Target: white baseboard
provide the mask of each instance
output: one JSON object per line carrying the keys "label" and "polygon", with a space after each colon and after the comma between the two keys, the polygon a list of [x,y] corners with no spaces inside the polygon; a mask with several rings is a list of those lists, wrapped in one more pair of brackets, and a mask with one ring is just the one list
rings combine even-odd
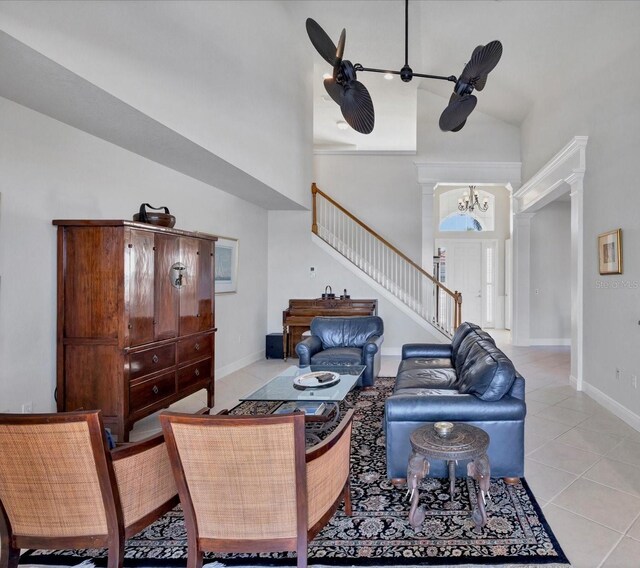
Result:
{"label": "white baseboard", "polygon": [[[592,385],[583,381],[582,384],[583,388],[582,390],[597,402],[636,430],[640,431],[640,417]],[[571,377],[571,381],[575,378]]]}
{"label": "white baseboard", "polygon": [[255,362],[265,358],[265,350],[262,350],[251,354],[223,367],[217,368],[215,371],[215,380],[218,380],[238,370]]}
{"label": "white baseboard", "polygon": [[571,338],[529,338],[529,345],[534,346],[571,346]]}
{"label": "white baseboard", "polygon": [[572,375],[570,375],[569,379],[572,386],[578,390],[578,379]]}

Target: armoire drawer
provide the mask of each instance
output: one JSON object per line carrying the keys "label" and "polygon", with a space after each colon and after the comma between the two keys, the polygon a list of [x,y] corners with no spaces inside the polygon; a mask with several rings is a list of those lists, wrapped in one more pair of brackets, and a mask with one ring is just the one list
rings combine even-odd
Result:
{"label": "armoire drawer", "polygon": [[175,371],[163,374],[130,387],[129,396],[129,402],[130,412],[133,413],[139,410],[152,405],[161,400],[172,395],[176,392]]}
{"label": "armoire drawer", "polygon": [[208,335],[204,336],[198,336],[191,338],[178,341],[178,364],[186,363],[186,362],[209,356],[210,358],[212,349],[213,335]]}
{"label": "armoire drawer", "polygon": [[129,379],[132,380],[149,374],[154,373],[175,365],[175,358],[176,348],[175,344],[171,344],[160,347],[157,347],[134,353],[129,355]]}
{"label": "armoire drawer", "polygon": [[210,358],[194,364],[188,365],[178,370],[178,390],[181,391],[191,386],[192,385],[211,377],[212,358]]}

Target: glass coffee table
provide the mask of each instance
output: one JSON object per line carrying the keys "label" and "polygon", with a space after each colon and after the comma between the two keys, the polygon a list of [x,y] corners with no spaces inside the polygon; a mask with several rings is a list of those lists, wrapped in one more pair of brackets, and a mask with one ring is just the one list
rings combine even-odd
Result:
{"label": "glass coffee table", "polygon": [[[240,398],[241,401],[280,401],[284,403],[300,403],[300,406],[310,402],[324,403],[325,408],[320,415],[306,414],[305,419],[307,426],[307,437],[314,442],[319,440],[319,434],[333,427],[340,420],[340,411],[339,404],[355,386],[366,367],[362,365],[343,366],[310,366],[305,367],[291,366],[275,377],[262,387],[251,394]],[[302,388],[294,383],[295,378],[299,381],[305,375],[316,372],[335,373],[339,378],[328,386],[320,385],[316,387]],[[279,405],[274,411],[278,413]]]}

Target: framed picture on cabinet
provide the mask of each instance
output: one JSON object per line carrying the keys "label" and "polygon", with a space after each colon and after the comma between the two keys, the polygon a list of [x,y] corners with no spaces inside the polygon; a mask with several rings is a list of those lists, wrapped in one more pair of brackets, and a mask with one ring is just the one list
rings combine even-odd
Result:
{"label": "framed picture on cabinet", "polygon": [[623,267],[622,258],[622,246],[621,229],[617,229],[598,235],[598,242],[599,273],[602,275],[611,274],[622,274]]}
{"label": "framed picture on cabinet", "polygon": [[235,293],[237,289],[238,244],[238,239],[223,237],[218,237],[215,246],[215,294],[230,293]]}

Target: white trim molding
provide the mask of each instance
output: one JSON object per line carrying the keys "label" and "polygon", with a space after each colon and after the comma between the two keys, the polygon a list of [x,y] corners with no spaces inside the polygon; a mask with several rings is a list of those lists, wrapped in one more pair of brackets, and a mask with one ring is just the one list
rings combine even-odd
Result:
{"label": "white trim molding", "polygon": [[640,431],[640,416],[634,413],[617,401],[587,382],[580,381],[571,375],[571,382],[575,384],[581,382],[583,391],[602,406],[636,430]]}
{"label": "white trim molding", "polygon": [[586,148],[588,140],[588,136],[576,136],[563,148],[529,180],[513,194],[516,204],[516,212],[533,211],[538,210],[568,191],[569,178],[575,174],[583,174],[586,170]]}
{"label": "white trim molding", "polygon": [[[583,390],[583,330],[584,314],[583,299],[584,277],[584,188],[583,181],[586,170],[586,149],[588,140],[588,136],[576,136],[566,145],[529,180],[513,193],[514,229],[522,215],[532,214],[562,195],[570,193],[571,202],[571,380],[578,390]],[[529,262],[530,252],[524,250],[524,242],[522,247],[514,248],[514,325],[513,337],[528,341],[530,301],[529,296],[530,269]],[[514,237],[518,233],[514,230]]]}
{"label": "white trim molding", "polygon": [[504,185],[509,184],[513,187],[519,187],[521,180],[521,162],[414,162],[418,172],[418,183],[422,184],[457,183],[455,184],[482,183]]}

